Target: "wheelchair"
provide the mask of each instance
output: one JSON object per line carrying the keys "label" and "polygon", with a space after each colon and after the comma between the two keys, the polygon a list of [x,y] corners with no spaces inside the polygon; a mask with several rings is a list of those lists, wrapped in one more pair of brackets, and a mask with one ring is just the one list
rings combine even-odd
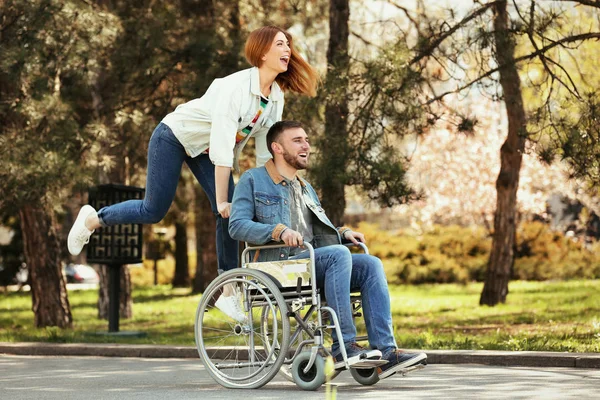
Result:
{"label": "wheelchair", "polygon": [[[257,246],[247,246],[242,253],[242,267],[227,271],[217,277],[205,290],[198,306],[195,322],[195,334],[196,346],[201,360],[210,376],[218,383],[227,388],[261,388],[278,374],[305,390],[317,390],[328,378],[332,379],[344,370],[349,370],[354,379],[362,385],[373,385],[379,381],[377,366],[386,362],[379,360],[370,360],[350,366],[344,346],[339,346],[344,361],[336,364],[336,369],[326,374],[326,358],[331,355],[328,345],[334,334],[343,343],[341,331],[335,311],[326,305],[317,288],[313,246],[305,243],[310,258],[272,262],[250,262],[251,252],[287,246],[281,244]],[[216,301],[226,288],[233,288],[241,298],[245,319],[238,321],[224,313],[215,306]],[[353,317],[361,316],[361,300],[359,295],[351,295]],[[366,245],[360,243],[363,252],[369,254]],[[363,337],[357,337],[357,341],[367,339]]]}

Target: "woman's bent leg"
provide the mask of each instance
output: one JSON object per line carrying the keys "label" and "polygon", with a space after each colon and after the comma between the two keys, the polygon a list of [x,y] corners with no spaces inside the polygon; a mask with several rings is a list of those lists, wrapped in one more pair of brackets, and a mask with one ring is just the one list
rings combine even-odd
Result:
{"label": "woman's bent leg", "polygon": [[149,224],[159,222],[166,214],[174,198],[181,171],[181,166],[187,156],[183,147],[167,125],[160,123],[155,129],[149,142],[147,175],[145,196],[143,200],[131,200],[105,207],[98,211],[98,217],[101,224],[107,226],[124,223],[134,223]]}
{"label": "woman's bent leg", "polygon": [[[212,211],[216,218],[216,244],[219,272],[239,267],[239,242],[231,238],[229,234],[228,227],[229,220],[222,217],[217,211],[214,167],[208,155],[203,154],[194,158],[187,158],[186,162],[205,192],[210,202]],[[231,176],[229,181],[228,190],[228,202],[232,201],[234,186],[233,177]]]}

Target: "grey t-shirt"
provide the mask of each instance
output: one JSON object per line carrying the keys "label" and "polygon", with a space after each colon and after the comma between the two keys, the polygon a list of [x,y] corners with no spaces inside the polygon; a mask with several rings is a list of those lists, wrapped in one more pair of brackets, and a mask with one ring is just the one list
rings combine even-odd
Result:
{"label": "grey t-shirt", "polygon": [[[288,182],[291,188],[290,208],[291,212],[291,226],[290,228],[298,232],[302,235],[304,242],[312,242],[313,238],[313,234],[312,217],[310,209],[307,207],[303,197],[303,189],[298,178],[295,178]],[[290,256],[295,255],[305,250],[301,248],[292,248],[290,251]]]}

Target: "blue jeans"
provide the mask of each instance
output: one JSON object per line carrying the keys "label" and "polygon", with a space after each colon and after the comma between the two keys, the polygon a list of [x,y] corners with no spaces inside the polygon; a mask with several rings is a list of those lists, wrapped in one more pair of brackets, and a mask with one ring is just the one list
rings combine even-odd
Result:
{"label": "blue jeans", "polygon": [[[216,245],[219,270],[229,270],[238,266],[238,242],[231,238],[228,231],[228,220],[221,217],[217,210],[215,189],[214,166],[206,153],[193,158],[187,155],[184,148],[167,125],[160,123],[154,131],[149,142],[147,174],[145,196],[144,200],[130,200],[102,208],[98,212],[99,221],[103,226],[107,226],[125,223],[142,224],[150,224],[157,223],[164,218],[175,196],[183,162],[187,164],[208,197],[213,212],[216,218]],[[228,200],[232,200],[234,184],[231,176],[229,183]]]}
{"label": "blue jeans", "polygon": [[[353,322],[350,298],[350,293],[358,291],[362,294],[362,305],[369,341],[371,348],[379,350],[383,353],[396,347],[392,324],[389,292],[386,279],[381,260],[374,256],[363,254],[352,254],[346,246],[340,245],[333,245],[315,249],[315,262],[318,287],[325,291],[325,296],[327,303],[337,314],[344,342],[346,345],[355,341],[356,335],[356,329]],[[292,258],[308,258],[308,252],[304,252]],[[334,341],[333,352],[337,350],[338,345],[336,335],[333,335]]]}

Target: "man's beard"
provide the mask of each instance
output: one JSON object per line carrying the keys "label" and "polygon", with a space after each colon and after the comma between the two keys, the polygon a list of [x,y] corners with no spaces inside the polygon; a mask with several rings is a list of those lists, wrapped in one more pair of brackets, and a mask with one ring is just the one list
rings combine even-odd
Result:
{"label": "man's beard", "polygon": [[292,167],[298,170],[303,170],[307,168],[308,162],[308,156],[304,163],[296,157],[293,156],[288,152],[284,149],[283,156],[284,160]]}

